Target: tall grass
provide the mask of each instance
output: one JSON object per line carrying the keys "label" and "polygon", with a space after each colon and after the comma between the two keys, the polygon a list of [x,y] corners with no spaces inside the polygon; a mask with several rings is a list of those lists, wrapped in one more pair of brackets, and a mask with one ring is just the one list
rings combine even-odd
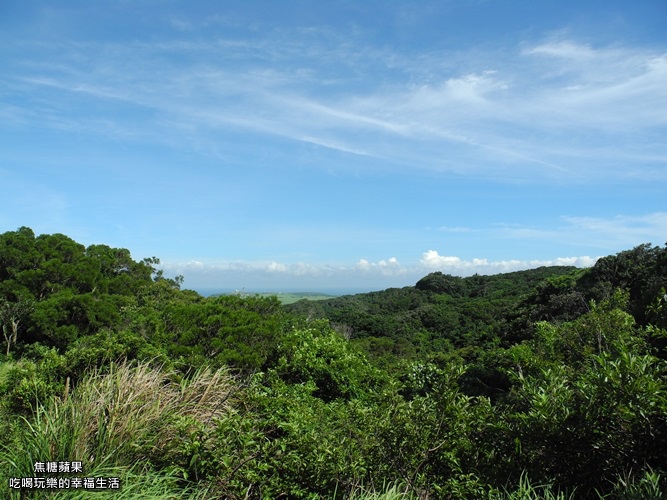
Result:
{"label": "tall grass", "polygon": [[568,493],[556,490],[550,485],[537,485],[532,482],[525,472],[520,477],[518,486],[512,491],[505,490],[505,493],[490,493],[489,498],[493,500],[574,500],[576,497],[575,492]]}
{"label": "tall grass", "polygon": [[[216,371],[201,370],[177,384],[174,374],[142,364],[134,367],[127,363],[111,364],[105,371],[96,370],[84,377],[71,394],[67,388],[63,395],[45,404],[39,404],[32,418],[20,418],[18,434],[13,444],[0,446],[0,464],[4,477],[34,477],[34,462],[61,461],[79,461],[83,463],[85,477],[122,477],[124,495],[140,486],[153,491],[149,498],[176,498],[176,476],[172,473],[156,470],[155,464],[165,460],[179,432],[179,423],[186,419],[201,428],[213,428],[217,417],[229,410],[237,381],[223,368]],[[0,496],[9,497],[8,486],[5,481],[0,487]],[[63,492],[64,498],[76,497],[75,491]],[[159,493],[161,489],[172,491]],[[81,491],[82,496],[90,492]]]}
{"label": "tall grass", "polygon": [[651,470],[647,470],[641,477],[633,477],[627,474],[619,478],[611,494],[605,497],[600,494],[600,498],[612,498],[620,500],[645,500],[662,499],[667,498],[666,485],[667,481],[664,474]]}
{"label": "tall grass", "polygon": [[349,496],[349,500],[410,500],[419,498],[419,496],[409,492],[409,488],[401,483],[397,482],[396,483],[385,485],[382,490],[378,492],[372,489],[361,487],[356,488]]}

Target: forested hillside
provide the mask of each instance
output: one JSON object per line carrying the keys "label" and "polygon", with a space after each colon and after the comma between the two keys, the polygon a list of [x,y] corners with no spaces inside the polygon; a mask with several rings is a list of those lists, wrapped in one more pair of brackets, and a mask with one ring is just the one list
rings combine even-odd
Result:
{"label": "forested hillside", "polygon": [[[128,250],[101,245],[83,246],[63,234],[38,235],[24,227],[0,235],[0,327],[3,333],[0,360],[0,495],[4,498],[89,498],[91,488],[102,498],[464,498],[659,498],[667,493],[667,247],[644,245],[599,260],[592,269],[553,267],[492,276],[456,277],[434,272],[410,287],[284,306],[274,297],[206,297],[182,288],[183,277],[164,277],[156,257],[135,261]],[[70,464],[80,463],[84,471],[72,473]]]}
{"label": "forested hillside", "polygon": [[578,271],[572,267],[544,267],[537,269],[490,276],[455,277],[438,272],[430,274],[418,281],[414,287],[395,288],[364,294],[351,295],[317,302],[304,300],[285,307],[289,312],[308,318],[327,318],[333,328],[364,349],[372,359],[386,363],[409,359],[431,359],[439,353],[466,352],[470,355],[472,351],[484,350],[495,345],[502,334],[501,330],[511,310],[530,295],[544,279],[572,274]]}

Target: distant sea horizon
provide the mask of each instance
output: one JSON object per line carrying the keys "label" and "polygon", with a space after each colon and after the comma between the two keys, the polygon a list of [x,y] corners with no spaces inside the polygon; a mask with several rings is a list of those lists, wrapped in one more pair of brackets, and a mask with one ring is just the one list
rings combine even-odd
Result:
{"label": "distant sea horizon", "polygon": [[279,293],[319,293],[334,296],[351,295],[363,293],[367,293],[373,291],[378,291],[378,289],[364,288],[310,288],[312,287],[296,288],[242,288],[243,289],[222,287],[216,288],[189,288],[185,285],[184,289],[191,289],[205,297],[216,295],[239,294],[247,295]]}

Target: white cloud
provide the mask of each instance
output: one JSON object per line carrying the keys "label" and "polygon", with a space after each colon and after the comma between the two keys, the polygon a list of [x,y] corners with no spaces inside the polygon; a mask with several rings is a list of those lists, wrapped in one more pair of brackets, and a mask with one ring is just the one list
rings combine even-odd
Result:
{"label": "white cloud", "polygon": [[[444,254],[432,248],[406,263],[394,256],[376,260],[365,258],[358,259],[354,264],[336,264],[300,262],[260,261],[243,262],[239,261],[214,262],[201,259],[192,260],[182,263],[164,263],[165,270],[174,274],[183,274],[186,278],[186,286],[197,286],[201,283],[232,283],[235,288],[246,286],[285,286],[317,288],[348,287],[368,287],[376,289],[413,284],[429,272],[440,271],[450,274],[464,276],[475,274],[495,274],[547,266],[564,266],[591,267],[601,255],[606,255],[647,242],[662,245],[667,234],[667,211],[640,215],[623,215],[607,218],[587,216],[562,216],[560,227],[551,228],[539,227],[524,227],[517,224],[499,224],[487,230],[475,229],[476,235],[485,234],[489,242],[502,238],[551,241],[559,243],[570,242],[573,247],[585,244],[588,248],[598,246],[602,251],[596,256],[574,254],[544,259],[521,259],[493,260],[483,256],[468,258]],[[447,228],[456,232],[463,228]]]}
{"label": "white cloud", "polygon": [[[61,58],[59,67],[46,66],[39,57],[11,71],[17,76],[8,80],[15,93],[51,96],[29,102],[60,102],[64,105],[31,109],[47,125],[63,124],[65,103],[82,103],[81,93],[98,106],[94,115],[81,108],[78,116],[66,118],[83,131],[122,135],[118,129],[127,126],[129,136],[137,136],[137,128],[146,131],[137,140],[169,141],[176,148],[190,143],[217,149],[224,132],[241,130],[315,144],[357,156],[383,158],[407,168],[448,170],[465,175],[493,174],[505,178],[536,179],[557,176],[567,183],[590,177],[621,178],[628,175],[628,164],[656,173],[667,161],[665,142],[648,139],[667,124],[667,53],[626,47],[592,47],[569,39],[553,40],[515,51],[507,50],[490,55],[425,53],[416,61],[404,54],[383,52],[367,47],[360,51],[355,44],[329,45],[340,40],[332,33],[316,40],[310,33],[271,33],[248,40],[212,38],[189,42],[138,43],[130,46],[109,44],[78,44],[76,57]],[[107,112],[106,100],[140,111],[142,126],[120,118],[134,114]],[[463,71],[442,62],[450,57],[466,61]],[[186,21],[173,17],[172,24],[186,29]],[[52,50],[71,52],[73,48],[52,46]],[[46,48],[40,57],[50,58]]]}
{"label": "white cloud", "polygon": [[356,267],[356,269],[360,271],[369,271],[372,267],[369,261],[365,259],[361,259],[357,262]]}
{"label": "white cloud", "polygon": [[457,257],[451,256],[443,256],[439,255],[437,251],[433,250],[429,250],[422,255],[421,263],[426,267],[430,268],[453,267],[460,267],[463,263],[461,259]]}
{"label": "white cloud", "polygon": [[569,40],[559,40],[545,43],[524,50],[523,53],[527,55],[536,54],[556,57],[573,60],[592,60],[597,54],[589,45],[579,44]]}
{"label": "white cloud", "polygon": [[271,262],[266,266],[266,270],[273,273],[274,272],[283,273],[287,272],[289,268],[285,264],[281,264],[276,262]]}
{"label": "white cloud", "polygon": [[295,276],[315,276],[326,275],[330,274],[334,268],[328,265],[317,266],[315,265],[304,263],[296,263],[289,266],[289,271]]}
{"label": "white cloud", "polygon": [[446,81],[443,88],[445,97],[454,101],[462,101],[468,104],[483,104],[486,100],[485,96],[495,90],[507,88],[507,84],[492,77],[495,72],[488,70],[480,74],[468,74],[458,78],[451,78]]}
{"label": "white cloud", "polygon": [[466,276],[474,274],[493,274],[510,272],[546,266],[564,266],[591,267],[599,257],[592,258],[588,256],[572,257],[560,257],[548,260],[508,260],[492,261],[482,258],[474,258],[470,260],[465,260],[458,257],[441,255],[433,249],[423,253],[420,263],[428,271],[441,271],[451,275]]}
{"label": "white cloud", "polygon": [[560,257],[552,260],[548,265],[563,266],[588,267],[592,267],[595,263],[600,257],[593,258],[586,256],[582,257]]}
{"label": "white cloud", "polygon": [[[630,133],[666,125],[667,87],[663,84],[667,78],[667,54],[627,48],[615,47],[594,48],[567,40],[560,40],[539,45],[523,52],[528,59],[535,58],[536,75],[541,81],[537,91],[526,96],[532,105],[533,112],[526,108],[519,108],[526,118],[532,117],[536,124],[560,127],[569,126],[607,134]],[[662,150],[662,161],[666,159]]]}
{"label": "white cloud", "polygon": [[588,267],[593,265],[597,259],[588,256],[568,257],[560,257],[548,260],[507,260],[491,261],[485,258],[475,258],[468,260],[455,256],[440,255],[437,250],[429,250],[423,253],[419,261],[410,265],[404,266],[394,257],[373,262],[361,258],[354,266],[300,263],[258,262],[233,262],[204,264],[200,261],[191,261],[183,264],[173,263],[164,263],[162,267],[168,275],[182,274],[185,278],[185,287],[199,289],[219,287],[254,289],[258,291],[279,288],[298,288],[311,289],[350,288],[377,290],[391,287],[412,285],[428,273],[438,271],[461,276],[469,276],[475,274],[495,274],[535,268],[543,266],[567,266]]}
{"label": "white cloud", "polygon": [[354,267],[355,271],[366,274],[371,273],[380,274],[384,276],[394,276],[407,273],[407,270],[399,262],[396,257],[392,257],[386,260],[382,259],[375,263],[370,262],[365,259],[360,259]]}

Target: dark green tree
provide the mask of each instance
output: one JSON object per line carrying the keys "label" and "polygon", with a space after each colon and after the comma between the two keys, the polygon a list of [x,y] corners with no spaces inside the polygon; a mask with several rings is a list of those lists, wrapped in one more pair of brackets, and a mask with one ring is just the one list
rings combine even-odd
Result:
{"label": "dark green tree", "polygon": [[0,323],[6,344],[6,356],[9,356],[11,348],[17,343],[19,330],[26,317],[29,315],[33,308],[32,300],[22,299],[16,302],[11,302],[5,299],[0,299]]}

